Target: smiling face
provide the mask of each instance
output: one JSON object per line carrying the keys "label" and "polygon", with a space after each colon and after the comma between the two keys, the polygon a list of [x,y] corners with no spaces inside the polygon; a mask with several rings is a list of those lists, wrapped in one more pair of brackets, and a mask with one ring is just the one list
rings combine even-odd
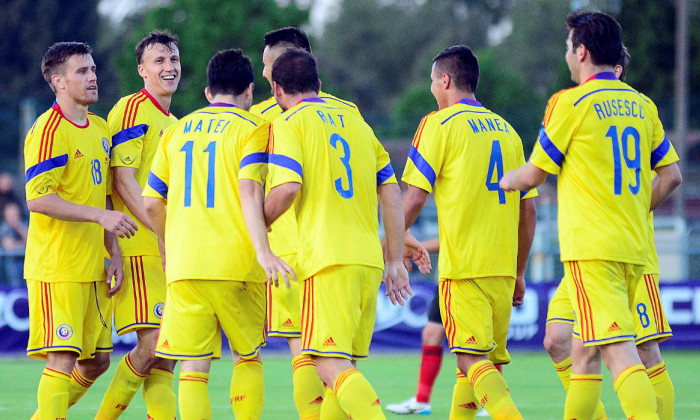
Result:
{"label": "smiling face", "polygon": [[142,61],[138,66],[139,75],[144,79],[145,86],[149,92],[157,96],[166,97],[171,96],[176,92],[181,76],[181,67],[178,47],[174,44],[166,45],[159,43],[155,43],[147,45],[142,56]]}
{"label": "smiling face", "polygon": [[76,54],[71,56],[63,65],[63,71],[53,76],[53,81],[56,88],[57,96],[64,96],[69,100],[80,105],[87,106],[98,102],[98,91],[96,71],[96,67],[91,54],[81,55]]}

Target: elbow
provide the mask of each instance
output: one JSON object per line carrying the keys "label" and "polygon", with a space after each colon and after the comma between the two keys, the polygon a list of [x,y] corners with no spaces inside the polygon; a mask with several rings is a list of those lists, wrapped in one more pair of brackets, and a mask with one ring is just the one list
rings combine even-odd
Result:
{"label": "elbow", "polygon": [[683,180],[680,171],[676,171],[673,175],[670,180],[671,185],[674,190],[681,185]]}
{"label": "elbow", "polygon": [[27,201],[27,208],[28,208],[30,212],[42,214],[46,215],[48,210],[47,206],[44,205],[44,200],[41,198],[39,198]]}

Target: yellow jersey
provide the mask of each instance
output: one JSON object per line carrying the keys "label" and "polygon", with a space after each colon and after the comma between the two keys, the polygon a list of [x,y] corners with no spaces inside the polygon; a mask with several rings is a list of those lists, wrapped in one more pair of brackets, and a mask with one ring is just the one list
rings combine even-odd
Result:
{"label": "yellow jersey", "polygon": [[307,279],[326,267],[334,265],[364,265],[383,269],[384,265],[378,234],[378,209],[377,186],[396,182],[389,156],[368,125],[354,113],[323,99],[313,98],[303,100],[272,122],[272,133],[270,137],[268,182],[272,188],[287,182],[301,183],[302,187],[294,203],[299,234],[299,279]]}
{"label": "yellow jersey", "polygon": [[[271,230],[268,235],[272,251],[279,256],[287,256],[296,254],[299,246],[299,236],[295,213],[292,207],[281,216],[272,224]],[[271,98],[252,106],[250,112],[267,120],[271,121],[283,114],[273,95]],[[362,118],[356,105],[351,102],[340,99],[332,95],[320,92],[319,97],[336,106],[344,109]],[[267,182],[266,187],[268,194],[271,185]]]}
{"label": "yellow jersey", "polygon": [[265,282],[266,278],[264,272],[257,262],[255,252],[247,230],[240,204],[239,179],[250,179],[262,184],[265,178],[266,151],[269,134],[269,123],[233,105],[217,103],[191,113],[166,131],[157,150],[143,196],[167,199],[165,232],[166,264],[166,279],[168,283],[190,279]]}
{"label": "yellow jersey", "polygon": [[549,173],[558,174],[558,211],[561,261],[582,260],[603,260],[645,265],[649,250],[649,205],[651,198],[651,169],[676,162],[678,157],[663,129],[656,108],[650,100],[616,78],[613,72],[605,72],[595,75],[579,86],[559,92],[552,97],[530,160],[536,166]]}
{"label": "yellow jersey", "polygon": [[[26,197],[28,201],[54,193],[68,202],[104,209],[106,202],[111,144],[107,123],[100,117],[89,112],[86,126],[76,125],[64,117],[59,104],[55,104],[38,118],[27,135],[24,148],[26,175]],[[104,255],[104,229],[97,223],[66,221],[31,212],[25,257],[24,278],[46,282],[90,282],[105,280]]]}
{"label": "yellow jersey", "polygon": [[[136,169],[135,178],[143,190],[145,186],[154,156],[164,130],[177,122],[177,118],[168,111],[164,110],[145,88],[137,93],[121,98],[110,112],[107,119],[112,137],[113,150],[111,163],[111,167],[130,167]],[[140,222],[131,212],[121,198],[118,193],[112,194],[114,209],[126,213],[138,224],[139,229],[132,238],[119,238],[119,243],[123,256],[141,256],[145,255],[156,256],[160,255],[156,233],[143,226]]]}
{"label": "yellow jersey", "polygon": [[498,115],[485,108],[477,100],[463,99],[453,105],[432,113],[423,118],[414,137],[402,180],[408,184],[434,193],[438,214],[440,252],[438,265],[441,279],[458,279],[503,276],[515,277],[517,268],[518,235],[520,200],[537,196],[536,189],[526,193],[502,191],[497,184],[505,172],[516,169],[525,163],[521,139],[511,125]]}

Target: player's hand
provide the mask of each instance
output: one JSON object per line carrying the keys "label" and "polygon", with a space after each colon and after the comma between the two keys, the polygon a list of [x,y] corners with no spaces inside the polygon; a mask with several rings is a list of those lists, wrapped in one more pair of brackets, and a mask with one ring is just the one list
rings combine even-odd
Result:
{"label": "player's hand", "polygon": [[504,175],[499,182],[499,188],[507,192],[510,192],[515,190],[512,186],[513,178],[515,175],[515,171],[511,170]]}
{"label": "player's hand", "polygon": [[526,288],[526,284],[524,276],[517,276],[515,286],[512,304],[514,308],[523,304]]}
{"label": "player's hand", "polygon": [[266,273],[267,281],[277,287],[279,286],[279,277],[283,278],[286,286],[288,289],[291,287],[290,280],[297,281],[296,275],[293,269],[282,259],[270,251],[269,253],[258,253],[257,258],[258,262],[265,272]]}
{"label": "player's hand", "polygon": [[121,238],[129,238],[134,235],[138,228],[137,224],[128,216],[122,212],[109,210],[104,210],[99,217],[98,222],[104,229],[116,235]]}
{"label": "player's hand", "polygon": [[416,239],[412,236],[407,229],[404,239],[404,251],[403,255],[404,265],[408,271],[412,271],[412,265],[410,261],[413,260],[416,264],[422,274],[427,274],[431,271],[432,267],[429,254],[425,247]]}
{"label": "player's hand", "polygon": [[163,241],[159,238],[158,241],[158,245],[161,258],[162,266],[164,272],[165,272],[166,262],[165,245]]}
{"label": "player's hand", "polygon": [[386,294],[394,305],[398,304],[403,306],[410,296],[414,295],[409,282],[408,273],[402,262],[386,262],[384,283],[386,284]]}
{"label": "player's hand", "polygon": [[[106,281],[108,286],[111,286],[107,296],[111,298],[121,289],[122,284],[124,275],[123,270],[122,261],[120,256],[111,258],[109,264],[107,268],[107,276]],[[112,279],[114,279],[114,283],[112,286]]]}

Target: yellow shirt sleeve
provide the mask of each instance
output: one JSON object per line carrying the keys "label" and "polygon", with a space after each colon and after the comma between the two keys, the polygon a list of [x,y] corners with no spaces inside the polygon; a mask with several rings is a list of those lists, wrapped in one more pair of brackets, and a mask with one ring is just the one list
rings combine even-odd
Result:
{"label": "yellow shirt sleeve", "polygon": [[666,166],[680,160],[672,144],[668,138],[661,122],[658,116],[658,110],[651,100],[650,100],[643,95],[641,96],[646,100],[649,107],[653,124],[654,130],[652,142],[652,150],[650,160],[651,169]]}
{"label": "yellow shirt sleeve", "polygon": [[396,177],[392,165],[391,167],[390,157],[380,142],[376,138],[374,139],[377,158],[376,166],[377,180],[377,186],[393,183],[397,183]]}
{"label": "yellow shirt sleeve", "polygon": [[542,127],[530,158],[530,162],[539,168],[551,174],[558,174],[562,165],[571,140],[579,125],[579,117],[575,114],[573,105],[565,98],[559,97],[556,101],[552,98],[548,107]]}
{"label": "yellow shirt sleeve", "polygon": [[269,173],[268,179],[271,188],[285,183],[292,182],[302,183],[303,173],[303,154],[301,146],[301,141],[297,132],[288,124],[284,121],[280,120],[272,123],[272,131],[270,135],[270,154],[268,155]]}
{"label": "yellow shirt sleeve", "polygon": [[41,127],[35,127],[34,131],[28,135],[25,145],[25,154],[26,180],[25,189],[27,201],[57,192],[60,180],[68,162],[69,155],[66,141],[59,131],[45,130]]}
{"label": "yellow shirt sleeve", "polygon": [[171,129],[166,132],[158,146],[152,163],[151,170],[148,176],[147,182],[143,190],[142,196],[167,199],[169,182],[169,166],[167,152],[167,144],[174,130]]}
{"label": "yellow shirt sleeve", "polygon": [[129,128],[121,129],[121,125],[115,127],[114,121],[111,121],[110,128],[110,132],[113,133],[112,138],[112,157],[110,165],[113,167],[128,167],[139,168],[141,163],[144,137],[149,129],[148,124],[140,124]]}
{"label": "yellow shirt sleeve", "polygon": [[271,126],[269,123],[264,123],[253,130],[245,137],[243,144],[242,157],[239,166],[238,179],[248,179],[263,184],[267,174],[267,164],[268,158],[267,149]]}
{"label": "yellow shirt sleeve", "polygon": [[444,137],[440,131],[440,125],[435,119],[431,118],[429,113],[421,122],[414,137],[402,179],[406,183],[422,189],[430,193],[434,186],[442,165],[444,159],[446,144]]}

